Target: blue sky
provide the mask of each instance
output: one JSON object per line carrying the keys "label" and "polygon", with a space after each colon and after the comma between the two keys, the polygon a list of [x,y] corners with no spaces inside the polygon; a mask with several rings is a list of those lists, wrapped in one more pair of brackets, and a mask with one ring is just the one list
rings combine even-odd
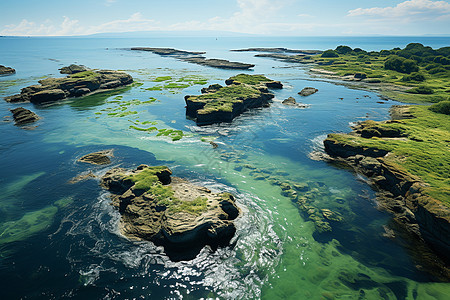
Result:
{"label": "blue sky", "polygon": [[1,0],[0,5],[2,16],[0,23],[0,35],[23,35],[27,36],[64,35],[79,35],[112,32],[151,31],[197,31],[208,30],[270,35],[311,36],[317,35],[328,36],[351,35],[450,35],[450,1],[418,0],[313,0],[166,0],[81,0],[73,1],[39,0]]}

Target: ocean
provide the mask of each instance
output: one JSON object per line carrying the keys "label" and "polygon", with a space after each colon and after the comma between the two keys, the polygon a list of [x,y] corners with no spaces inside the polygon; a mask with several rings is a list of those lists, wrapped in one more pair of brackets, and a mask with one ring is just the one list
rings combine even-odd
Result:
{"label": "ocean", "polygon": [[[310,158],[311,151],[323,151],[322,141],[329,132],[350,132],[350,123],[366,119],[383,120],[389,118],[389,107],[396,101],[381,101],[377,93],[349,88],[334,82],[311,77],[306,67],[254,56],[254,52],[232,52],[228,50],[252,47],[276,47],[325,50],[342,44],[370,50],[393,49],[415,41],[437,48],[450,45],[450,37],[333,37],[301,38],[288,37],[192,38],[46,38],[0,37],[0,64],[16,68],[16,75],[0,77],[0,98],[11,95],[45,77],[60,77],[58,69],[73,63],[100,69],[124,70],[142,84],[119,92],[103,93],[50,105],[12,104],[0,100],[0,181],[3,191],[0,195],[0,288],[3,299],[366,299],[445,299],[450,293],[450,286],[416,267],[425,263],[411,251],[411,244],[400,237],[391,240],[384,235],[392,221],[390,215],[377,209],[374,192],[364,178],[347,169]],[[237,231],[230,246],[213,251],[206,246],[194,260],[173,262],[164,253],[164,249],[149,242],[130,241],[118,233],[119,214],[110,204],[109,194],[99,186],[99,180],[88,180],[73,184],[69,183],[72,177],[90,172],[100,176],[113,166],[132,168],[141,164],[169,166],[175,175],[219,192],[228,191],[235,195],[243,214],[236,220]],[[202,87],[215,83],[223,84],[225,79],[242,72],[205,67],[150,53],[126,50],[136,46],[167,47],[193,51],[206,51],[205,56],[255,64],[254,70],[243,73],[261,74],[284,83],[284,89],[275,91],[272,106],[246,112],[230,123],[198,127],[195,122],[186,118],[184,96],[199,94]],[[338,211],[345,217],[342,223],[332,224],[332,233],[318,233],[312,221],[277,187],[264,180],[257,180],[255,173],[243,165],[250,165],[285,182],[302,183],[312,187],[311,200],[316,208]],[[42,119],[27,128],[15,127],[8,110],[21,105],[37,113]],[[169,128],[183,131],[186,137],[177,141],[129,128],[146,121],[155,122],[157,129]],[[76,161],[82,155],[105,149],[114,149],[112,165],[106,167],[82,164]],[[159,90],[152,87],[164,85],[154,79],[169,75],[173,81],[185,84],[184,88]],[[291,96],[311,107],[302,109],[282,105],[281,101]],[[316,87],[320,92],[302,99],[296,94],[306,86]],[[133,112],[120,117],[111,113],[117,110],[118,103],[127,103],[125,112]],[[220,146],[215,150],[201,139],[213,139]],[[157,99],[144,105],[129,104],[134,100],[145,101]]]}

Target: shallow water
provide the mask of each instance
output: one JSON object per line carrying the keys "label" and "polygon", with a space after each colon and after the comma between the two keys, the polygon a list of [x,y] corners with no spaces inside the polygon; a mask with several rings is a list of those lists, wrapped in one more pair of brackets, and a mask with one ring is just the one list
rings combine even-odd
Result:
{"label": "shallow water", "polygon": [[[1,133],[0,156],[2,193],[0,199],[0,286],[6,298],[107,298],[197,299],[202,298],[255,299],[445,299],[450,292],[450,286],[416,269],[416,264],[399,239],[391,240],[382,236],[391,217],[376,209],[374,193],[362,178],[347,170],[308,158],[311,151],[321,151],[321,142],[328,132],[349,131],[349,123],[368,118],[376,120],[386,119],[393,100],[381,105],[375,93],[351,89],[328,82],[312,81],[303,68],[268,59],[253,57],[253,53],[235,53],[227,50],[246,47],[328,48],[337,42],[333,39],[312,40],[250,39],[141,39],[52,39],[0,38],[2,64],[17,68],[17,75],[0,78],[0,96],[10,95],[48,75],[58,76],[57,69],[71,63],[80,63],[91,67],[127,70],[141,85],[115,93],[100,94],[49,106],[23,105],[42,117],[35,128],[18,128],[5,118],[16,105],[0,102]],[[76,159],[85,154],[104,149],[114,149],[113,166],[133,167],[143,163],[151,165],[162,164],[169,166],[177,176],[186,178],[217,191],[229,191],[236,195],[244,214],[236,220],[237,232],[231,246],[212,252],[207,246],[193,261],[171,262],[165,255],[162,248],[146,242],[130,242],[116,232],[119,215],[109,203],[108,195],[94,179],[70,185],[68,181],[76,175],[90,171],[101,176],[108,168],[77,163]],[[205,50],[208,57],[223,58],[256,64],[255,70],[247,73],[262,74],[284,83],[285,89],[275,92],[276,97],[271,107],[247,112],[229,124],[199,127],[185,117],[183,95],[198,94],[204,85],[193,84],[187,76],[201,78],[209,84],[220,83],[239,72],[203,67],[152,54],[120,50],[132,46],[168,46],[190,50]],[[286,182],[306,183],[315,191],[312,197],[314,207],[341,212],[345,222],[331,225],[333,232],[324,234],[318,233],[312,221],[287,197],[282,196],[280,187],[258,177],[265,174]],[[141,126],[144,121],[153,121],[158,129],[170,128],[184,131],[185,137],[179,141],[132,129],[130,125]],[[145,90],[164,83],[152,81],[159,76],[169,76],[191,86],[184,89],[166,90]],[[283,106],[280,101],[290,96],[311,105],[307,110]],[[392,48],[414,40],[378,40],[379,48]],[[319,93],[302,99],[296,93],[306,86],[319,88]],[[429,38],[427,44],[436,47],[448,45],[449,39]],[[214,140],[220,147],[213,149],[201,137]],[[123,117],[108,114],[116,112],[137,112]],[[147,101],[153,97],[158,100],[151,103],[139,103],[131,100]],[[358,46],[369,49],[371,43],[367,42]]]}

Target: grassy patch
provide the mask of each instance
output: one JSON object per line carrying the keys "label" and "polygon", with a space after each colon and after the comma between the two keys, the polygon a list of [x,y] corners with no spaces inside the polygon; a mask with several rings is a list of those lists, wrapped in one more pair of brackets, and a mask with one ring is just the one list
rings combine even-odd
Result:
{"label": "grassy patch", "polygon": [[229,78],[231,79],[230,80],[241,83],[251,85],[258,85],[264,82],[268,82],[272,81],[272,80],[262,75],[252,75],[244,74],[240,74]]}
{"label": "grassy patch", "polygon": [[[398,71],[386,68],[386,60],[392,60],[393,55],[405,55],[405,49],[402,50],[383,50],[379,52],[354,51],[343,53],[339,53],[338,57],[327,58],[319,55],[313,57],[314,62],[320,65],[321,69],[335,72],[340,76],[354,75],[358,73],[364,73],[367,77],[366,81],[377,79],[382,83],[386,83],[409,88],[409,93],[382,90],[382,94],[397,101],[412,103],[424,103],[437,102],[449,99],[450,93],[450,69],[448,65],[444,65],[429,61],[433,59],[432,54],[422,57],[418,57],[416,53],[407,59],[409,61],[413,60],[418,72],[409,75],[400,69]],[[440,50],[433,50],[437,56]]]}
{"label": "grassy patch", "polygon": [[425,106],[415,106],[410,108],[410,112],[417,118],[400,120],[395,123],[377,123],[379,127],[393,128],[400,129],[406,134],[408,140],[377,138],[379,137],[365,138],[355,136],[339,134],[334,134],[330,137],[345,144],[375,148],[385,150],[391,152],[396,155],[387,157],[392,162],[402,167],[410,173],[419,177],[430,186],[425,189],[426,193],[450,207],[450,180],[449,176],[450,164],[450,151],[448,145],[450,141],[450,136],[449,132],[450,124],[450,116],[443,114],[433,112]]}

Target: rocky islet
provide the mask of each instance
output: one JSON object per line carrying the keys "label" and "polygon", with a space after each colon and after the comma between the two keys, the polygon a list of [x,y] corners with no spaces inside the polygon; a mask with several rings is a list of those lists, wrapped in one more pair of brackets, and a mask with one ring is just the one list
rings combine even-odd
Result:
{"label": "rocky islet", "polygon": [[158,245],[164,246],[166,253],[174,260],[192,259],[205,245],[209,245],[214,249],[219,246],[226,246],[233,236],[236,230],[233,220],[237,218],[240,210],[236,205],[233,195],[226,193],[213,193],[209,189],[195,185],[181,178],[171,177],[172,171],[164,166],[153,166],[141,165],[134,170],[128,170],[120,168],[111,169],[101,178],[101,185],[109,190],[112,194],[113,205],[118,209],[121,215],[121,222],[120,229],[121,233],[132,239],[151,241]]}
{"label": "rocky islet", "polygon": [[19,102],[30,102],[36,104],[59,101],[67,98],[83,96],[92,93],[123,87],[132,83],[133,79],[128,73],[109,70],[89,70],[71,74],[63,78],[49,78],[40,80],[38,85],[34,85],[23,88],[20,94],[13,95],[5,98],[6,101],[14,103]]}

